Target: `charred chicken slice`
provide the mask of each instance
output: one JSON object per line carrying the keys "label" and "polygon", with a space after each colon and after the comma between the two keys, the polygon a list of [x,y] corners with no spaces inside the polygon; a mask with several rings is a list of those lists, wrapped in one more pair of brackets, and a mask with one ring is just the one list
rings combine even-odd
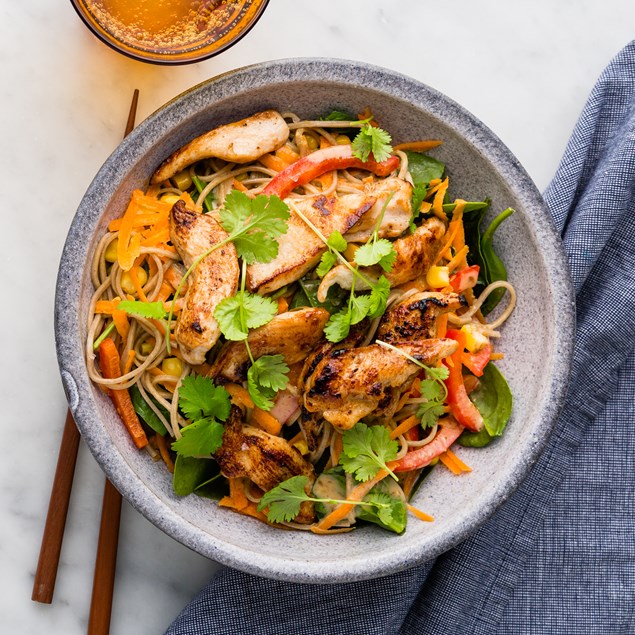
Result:
{"label": "charred chicken slice", "polygon": [[[213,314],[216,307],[224,299],[234,294],[237,290],[239,278],[239,266],[236,252],[232,243],[227,243],[204,258],[194,269],[188,280],[188,289],[185,295],[183,308],[176,322],[175,336],[184,359],[191,364],[200,364],[204,362],[206,354],[220,337],[220,329]],[[186,210],[184,201],[178,201],[170,212],[170,238],[187,268],[201,255],[214,245],[227,238],[228,234],[213,217]]]}
{"label": "charred chicken slice", "polygon": [[[312,485],[315,478],[313,466],[303,458],[301,454],[284,439],[270,434],[260,429],[243,424],[241,411],[234,406],[226,423],[222,445],[214,455],[219,464],[222,474],[226,477],[247,477],[265,492],[293,476],[306,475]],[[303,504],[300,515],[296,518],[296,522],[310,523],[314,520],[313,504]]]}
{"label": "charred chicken slice", "polygon": [[[308,307],[275,316],[269,323],[250,332],[248,338],[248,343],[254,358],[272,354],[282,354],[288,366],[304,360],[316,346],[322,337],[324,327],[329,318],[329,312],[319,307]],[[221,381],[241,382],[245,380],[250,362],[244,342],[227,342],[220,351],[209,374]]]}
{"label": "charred chicken slice", "polygon": [[157,170],[150,181],[154,184],[160,183],[170,178],[188,166],[203,159],[214,157],[234,163],[245,163],[256,160],[260,157],[279,148],[287,141],[289,134],[288,126],[280,114],[273,110],[267,110],[236,122],[220,126],[196,138],[172,154]]}
{"label": "charred chicken slice", "polygon": [[409,296],[392,306],[383,316],[376,333],[376,339],[390,343],[420,340],[435,338],[437,334],[437,318],[444,313],[456,310],[466,305],[465,298],[455,293],[427,292],[420,292]]}
{"label": "charred chicken slice", "polygon": [[[341,429],[349,429],[366,416],[392,416],[400,396],[420,371],[420,367],[396,351],[389,350],[377,344],[358,348],[333,350],[316,364],[311,374],[304,379],[304,406],[308,412],[321,412],[324,419]],[[449,339],[436,339],[409,343],[394,343],[396,347],[426,365],[433,365],[455,351],[457,343]]]}
{"label": "charred chicken slice", "polygon": [[[298,279],[317,265],[321,256],[327,249],[325,245],[295,212],[291,206],[291,216],[288,222],[287,232],[278,239],[279,249],[277,257],[268,263],[255,263],[247,267],[247,286],[250,291],[263,294],[274,291]],[[360,194],[349,194],[341,196],[329,196],[321,195],[298,201],[294,203],[300,211],[305,216],[327,237],[335,230],[343,234],[350,230],[374,205],[376,199]]]}

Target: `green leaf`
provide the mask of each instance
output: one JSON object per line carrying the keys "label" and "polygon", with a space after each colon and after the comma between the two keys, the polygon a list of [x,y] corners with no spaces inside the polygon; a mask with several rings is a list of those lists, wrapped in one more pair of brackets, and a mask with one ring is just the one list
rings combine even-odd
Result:
{"label": "green leaf", "polygon": [[368,506],[359,507],[357,515],[359,519],[376,524],[390,531],[400,534],[405,530],[407,522],[407,510],[406,503],[396,496],[391,495],[384,486],[384,482],[380,482],[364,497],[363,502],[372,504]]}
{"label": "green leaf", "polygon": [[224,299],[219,303],[214,312],[214,316],[218,323],[221,331],[227,340],[239,341],[247,338],[249,329],[256,328],[269,322],[277,312],[277,303],[269,298],[243,291],[238,291],[235,295]]}
{"label": "green leaf", "polygon": [[389,158],[392,152],[392,147],[390,144],[392,140],[390,134],[381,128],[372,126],[368,123],[363,126],[358,134],[352,142],[353,155],[363,161],[368,161],[370,154],[372,154],[375,161],[381,162]]}
{"label": "green leaf", "polygon": [[337,260],[337,256],[330,251],[326,251],[322,256],[319,264],[316,270],[317,275],[321,278],[325,276],[332,268],[336,264]]}
{"label": "green leaf", "polygon": [[499,437],[503,433],[511,415],[513,400],[511,391],[504,377],[496,365],[490,362],[485,367],[477,388],[470,394],[470,398],[476,406],[483,417],[484,426],[490,435]]}
{"label": "green leaf", "polygon": [[390,292],[390,284],[386,278],[382,275],[372,289],[370,295],[369,317],[373,319],[385,313],[388,296]]}
{"label": "green leaf", "polygon": [[318,289],[320,284],[320,280],[301,278],[298,282],[300,287],[294,296],[290,304],[290,309],[310,306],[324,308],[332,315],[337,312],[345,305],[348,298],[348,292],[337,285],[332,285],[327,292],[326,301],[320,302],[317,298]]}
{"label": "green leaf", "polygon": [[325,336],[328,341],[336,343],[346,338],[350,332],[351,322],[351,314],[348,308],[348,306],[337,313],[331,315],[324,329]]}
{"label": "green leaf", "polygon": [[225,422],[229,415],[231,407],[230,396],[227,390],[220,386],[215,386],[212,379],[198,375],[190,375],[184,378],[179,389],[179,407],[186,417],[192,420],[196,420],[207,417],[213,417]]}
{"label": "green leaf", "polygon": [[173,487],[176,494],[180,496],[186,496],[192,493],[199,487],[203,485],[216,475],[221,475],[216,463],[208,459],[199,459],[181,455],[177,455],[175,462],[173,478]]}
{"label": "green leaf", "polygon": [[368,315],[370,307],[370,295],[365,295],[357,296],[352,293],[349,300],[350,326],[360,323]]}
{"label": "green leaf", "polygon": [[259,231],[244,234],[233,239],[234,244],[238,255],[249,264],[257,262],[267,263],[274,259],[278,255],[279,247],[277,240],[265,234],[264,232]]}
{"label": "green leaf", "polygon": [[320,120],[331,121],[356,121],[357,117],[347,112],[338,110],[334,110],[324,117],[320,117]]}
{"label": "green leaf", "polygon": [[289,368],[284,361],[284,357],[279,354],[274,355],[265,355],[255,360],[250,368],[251,376],[258,385],[270,388],[276,391],[285,389],[287,385]]}
{"label": "green leaf", "polygon": [[213,454],[221,446],[224,430],[224,426],[213,418],[202,418],[183,428],[181,438],[172,443],[172,449],[180,455],[187,457],[207,456]]}
{"label": "green leaf", "polygon": [[283,522],[290,522],[300,513],[301,503],[312,499],[305,493],[305,488],[309,481],[308,476],[300,475],[288,479],[270,490],[263,495],[258,505],[258,511],[263,511],[268,508],[267,516],[269,521],[278,523]]}
{"label": "green leaf", "polygon": [[425,154],[416,152],[407,151],[406,154],[408,158],[408,169],[412,178],[414,186],[427,187],[430,182],[435,179],[441,179],[445,171],[445,165],[441,162]]}
{"label": "green leaf", "polygon": [[[168,432],[165,426],[141,394],[141,392],[136,384],[129,388],[129,392],[135,412],[149,427],[162,436],[166,436]],[[169,419],[169,413],[159,404],[153,400],[154,405]]]}
{"label": "green leaf", "polygon": [[357,481],[366,481],[374,477],[380,469],[388,469],[387,462],[393,460],[397,453],[398,446],[397,441],[391,440],[388,430],[382,425],[370,426],[358,422],[355,426],[343,433],[343,447],[340,457],[340,463],[346,472],[353,474]]}
{"label": "green leaf", "polygon": [[129,314],[150,319],[164,319],[167,315],[163,302],[148,302],[125,300],[123,300],[118,303],[116,309],[124,311]]}
{"label": "green leaf", "polygon": [[449,377],[449,369],[443,365],[437,366],[439,367],[425,366],[426,376],[430,379],[435,380],[438,382],[445,380]]}
{"label": "green leaf", "polygon": [[339,231],[335,231],[332,232],[327,240],[327,246],[336,251],[341,252],[347,248],[348,244],[346,240]]}
{"label": "green leaf", "polygon": [[433,401],[430,402],[421,404],[417,410],[416,415],[420,420],[422,428],[424,429],[432,428],[444,413],[444,404]]}
{"label": "green leaf", "polygon": [[386,271],[390,271],[396,259],[397,255],[392,243],[386,239],[377,239],[363,245],[355,252],[354,261],[361,266],[370,266],[378,264]]}

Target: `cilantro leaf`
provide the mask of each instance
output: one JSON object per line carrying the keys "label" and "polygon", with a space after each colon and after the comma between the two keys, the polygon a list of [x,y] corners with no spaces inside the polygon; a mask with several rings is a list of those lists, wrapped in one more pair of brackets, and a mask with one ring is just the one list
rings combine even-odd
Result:
{"label": "cilantro leaf", "polygon": [[335,231],[332,232],[327,240],[327,246],[339,252],[343,251],[347,248],[348,244],[346,240],[339,231]]}
{"label": "cilantro leaf", "polygon": [[269,262],[278,255],[278,242],[274,239],[287,231],[287,222],[290,216],[288,206],[276,196],[259,195],[252,199],[246,194],[238,190],[233,190],[226,196],[223,208],[219,212],[221,225],[229,234],[239,256],[251,264],[255,262]]}
{"label": "cilantro leaf", "polygon": [[319,264],[317,268],[316,267],[316,272],[319,277],[323,277],[330,271],[337,261],[337,256],[330,251],[326,251],[322,256]]}
{"label": "cilantro leaf", "polygon": [[361,507],[358,513],[358,518],[364,520],[375,523],[384,528],[394,532],[400,534],[405,530],[407,522],[407,511],[406,504],[403,500],[391,495],[386,491],[381,489],[382,481],[369,492],[364,498],[363,503],[371,503],[368,507]]}
{"label": "cilantro leaf", "polygon": [[386,271],[390,271],[396,259],[397,255],[392,243],[386,239],[376,239],[363,245],[355,252],[354,261],[361,266],[370,266],[378,264]]}
{"label": "cilantro leaf", "polygon": [[224,426],[215,419],[210,417],[206,417],[198,420],[182,429],[182,437],[173,443],[171,448],[181,456],[187,457],[204,456],[213,454],[221,446],[224,430]]}
{"label": "cilantro leaf", "polygon": [[350,324],[354,325],[362,321],[369,314],[371,296],[367,295],[357,296],[352,293],[349,302]]}
{"label": "cilantro leaf", "polygon": [[440,416],[444,414],[444,402],[447,395],[447,390],[441,380],[434,377],[437,368],[432,369],[432,375],[426,366],[426,373],[427,379],[421,381],[419,387],[421,397],[427,400],[418,407],[416,415],[421,421],[421,425],[424,430],[433,427]]}
{"label": "cilantro leaf", "polygon": [[300,513],[301,503],[312,499],[306,494],[305,489],[309,480],[307,476],[301,475],[289,478],[270,490],[263,495],[258,505],[258,511],[262,511],[268,507],[267,517],[270,522],[290,522]]}
{"label": "cilantro leaf", "polygon": [[159,319],[164,319],[167,315],[163,302],[159,301],[155,302],[148,302],[125,300],[123,300],[118,303],[116,309],[124,311],[129,314],[146,318]]}
{"label": "cilantro leaf", "polygon": [[284,360],[283,355],[265,355],[255,360],[247,372],[248,388],[249,393],[256,406],[264,410],[270,410],[273,405],[273,398],[278,391],[286,388],[288,381],[288,375],[289,369]]}
{"label": "cilantro leaf", "polygon": [[370,154],[372,154],[375,161],[381,162],[389,158],[392,152],[392,148],[390,144],[392,140],[390,134],[386,131],[378,127],[374,127],[368,123],[363,126],[358,134],[352,142],[353,155],[363,161],[368,161]]}
{"label": "cilantro leaf", "polygon": [[449,377],[449,369],[445,365],[441,365],[437,367],[427,366],[425,367],[426,377],[436,380],[438,382],[445,380]]}
{"label": "cilantro leaf", "polygon": [[369,317],[373,319],[385,313],[388,296],[390,292],[390,283],[383,274],[371,290],[370,295]]}
{"label": "cilantro leaf", "polygon": [[355,121],[356,117],[344,111],[334,110],[324,117],[320,117],[320,120],[329,121]]}
{"label": "cilantro leaf", "polygon": [[338,342],[346,338],[350,332],[351,322],[351,314],[347,306],[330,317],[324,329],[324,333],[327,340],[331,342]]}
{"label": "cilantro leaf", "polygon": [[214,312],[214,316],[218,323],[221,331],[227,340],[238,341],[246,339],[248,335],[248,329],[257,328],[269,322],[277,312],[277,303],[269,298],[264,297],[241,290],[234,295],[224,299],[219,303]]}
{"label": "cilantro leaf", "polygon": [[343,446],[340,458],[340,463],[346,472],[353,474],[357,481],[366,481],[374,477],[380,469],[385,469],[391,473],[386,463],[393,460],[397,454],[398,444],[396,440],[391,440],[389,432],[384,426],[378,425],[370,427],[358,421],[355,426],[343,433]]}
{"label": "cilantro leaf", "polygon": [[179,388],[179,407],[186,417],[192,420],[196,420],[208,417],[214,417],[222,421],[226,421],[229,415],[231,406],[229,392],[221,386],[215,386],[212,379],[198,375],[190,375],[184,378]]}

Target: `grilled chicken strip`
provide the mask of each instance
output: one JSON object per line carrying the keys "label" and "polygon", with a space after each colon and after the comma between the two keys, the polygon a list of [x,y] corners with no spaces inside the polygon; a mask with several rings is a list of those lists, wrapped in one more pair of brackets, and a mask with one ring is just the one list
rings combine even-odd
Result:
{"label": "grilled chicken strip", "polygon": [[[220,330],[217,322],[213,315],[216,306],[224,299],[234,294],[237,290],[239,278],[239,269],[236,251],[232,243],[227,243],[207,256],[197,265],[188,279],[188,289],[184,299],[184,306],[176,322],[175,336],[184,359],[189,363],[194,365],[204,363],[206,354],[220,337]],[[171,210],[170,219],[170,238],[188,269],[196,259],[214,245],[227,238],[228,235],[216,220],[209,215],[203,215],[186,209],[184,201],[177,201]]]}
{"label": "grilled chicken strip", "polygon": [[[395,176],[365,185],[365,194],[376,198],[376,202],[373,207],[345,238],[350,242],[366,242],[371,235],[386,205],[378,232],[379,238],[395,238],[399,236],[408,228],[412,214],[412,184]],[[386,204],[390,196],[390,201]]]}
{"label": "grilled chicken strip", "polygon": [[[395,262],[391,271],[384,274],[392,286],[396,286],[420,277],[425,274],[438,254],[442,246],[445,233],[445,225],[438,218],[431,218],[424,223],[412,234],[394,241],[393,245],[397,255]],[[334,283],[345,289],[351,289],[353,274],[345,265],[336,265],[324,277],[318,289],[317,299],[321,302],[325,300],[329,289]],[[365,275],[372,281],[376,281],[383,272],[378,267],[366,268]],[[363,281],[358,279],[356,283],[356,290],[362,291],[369,288]]]}
{"label": "grilled chicken strip", "polygon": [[[288,366],[304,360],[317,345],[322,337],[324,327],[329,318],[329,312],[319,307],[308,307],[275,316],[270,322],[249,332],[248,343],[254,358],[272,354],[282,354]],[[246,379],[250,361],[244,342],[227,342],[220,351],[209,374],[221,381],[227,381],[240,383]]]}
{"label": "grilled chicken strip", "polygon": [[245,163],[256,160],[263,155],[279,148],[287,141],[289,134],[287,123],[277,111],[267,110],[233,123],[222,125],[196,138],[172,154],[157,170],[150,181],[154,184],[160,183],[170,178],[188,166],[203,159],[215,157],[234,163]]}
{"label": "grilled chicken strip", "polygon": [[[274,291],[300,278],[316,265],[327,248],[324,244],[297,214],[295,214],[292,207],[287,232],[278,239],[279,249],[277,257],[268,263],[255,263],[247,267],[247,286],[250,291],[264,294]],[[343,234],[350,230],[375,205],[375,199],[361,194],[349,194],[338,197],[321,195],[297,201],[294,205],[328,238],[333,231],[338,231]]]}
{"label": "grilled chicken strip", "polygon": [[[222,445],[213,456],[219,463],[222,474],[226,477],[247,477],[265,492],[291,477],[299,475],[307,476],[311,485],[315,478],[313,466],[303,458],[299,451],[282,438],[270,434],[262,430],[242,423],[242,414],[238,408],[233,406],[225,426]],[[311,523],[314,519],[313,504],[303,504],[300,514],[296,518],[296,522]]]}
{"label": "grilled chicken strip", "polygon": [[465,299],[456,293],[420,292],[409,296],[389,308],[382,318],[376,333],[376,339],[390,343],[423,340],[437,337],[437,318],[444,313],[456,310],[466,305]]}
{"label": "grilled chicken strip", "polygon": [[[374,344],[369,346],[344,350],[334,350],[318,362],[313,371],[304,381],[304,406],[308,412],[322,412],[322,417],[340,429],[349,429],[367,415],[380,416],[393,416],[400,396],[421,370],[419,366],[395,351]],[[410,343],[394,343],[396,347],[426,365],[433,365],[456,350],[457,342],[449,339],[431,339]]]}

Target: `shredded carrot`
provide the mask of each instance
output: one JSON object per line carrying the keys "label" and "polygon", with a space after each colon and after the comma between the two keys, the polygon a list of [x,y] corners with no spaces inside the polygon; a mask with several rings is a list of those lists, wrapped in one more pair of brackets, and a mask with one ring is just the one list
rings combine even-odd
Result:
{"label": "shredded carrot", "polygon": [[343,447],[343,435],[336,433],[335,439],[332,448],[331,458],[333,466],[338,466],[340,457]]}
{"label": "shredded carrot", "polygon": [[455,222],[460,226],[454,238],[453,245],[455,251],[461,250],[465,245],[465,237],[463,223],[462,219],[464,210],[467,202],[461,199],[455,199],[455,207],[452,216],[452,222]]}
{"label": "shredded carrot", "polygon": [[372,119],[369,123],[372,127],[379,127],[378,122],[374,118],[373,114],[368,105],[362,112],[358,113],[358,120]]}
{"label": "shredded carrot", "polygon": [[[147,214],[137,213],[132,222],[132,228],[153,226],[165,217],[163,215],[155,213],[149,213]],[[123,216],[112,220],[108,225],[108,231],[111,232],[119,231],[123,223]]]}
{"label": "shredded carrot", "polygon": [[490,360],[497,360],[504,359],[505,355],[504,353],[500,352],[495,352],[490,354]]}
{"label": "shredded carrot", "polygon": [[206,362],[198,365],[192,366],[192,370],[197,374],[207,377],[212,369],[212,366]]}
{"label": "shredded carrot", "polygon": [[141,241],[141,245],[145,247],[155,247],[162,243],[167,242],[170,238],[169,225],[162,223],[158,223],[151,232],[144,236],[143,240]]}
{"label": "shredded carrot", "polygon": [[438,178],[434,179],[433,179],[429,182],[428,187],[432,189],[428,189],[428,194],[432,193],[432,192],[436,191],[437,187],[442,183],[442,180]]}
{"label": "shredded carrot", "polygon": [[245,493],[244,480],[241,478],[228,477],[230,492],[230,496],[233,500],[236,509],[240,510],[246,508],[249,502],[249,501]]}
{"label": "shredded carrot", "polygon": [[453,225],[453,222],[451,222],[446,233],[447,238],[445,243],[442,247],[437,256],[431,266],[437,265],[440,260],[451,246],[454,239],[459,229],[459,224],[457,223]]}
{"label": "shredded carrot", "polygon": [[174,291],[171,285],[164,281],[161,286],[157,295],[155,298],[155,301],[165,302],[170,295],[172,295],[173,291]]}
{"label": "shredded carrot", "polygon": [[283,160],[279,157],[271,154],[265,154],[258,159],[263,165],[269,169],[279,172],[283,171],[289,164]]}
{"label": "shredded carrot", "polygon": [[141,249],[140,240],[140,235],[132,231],[135,218],[139,210],[139,205],[135,196],[135,192],[142,193],[136,189],[122,218],[117,244],[117,259],[120,266],[124,271],[128,271],[133,265],[134,261],[139,254]]}
{"label": "shredded carrot", "polygon": [[278,305],[278,314],[284,313],[288,311],[289,305],[287,299],[282,296],[280,297],[279,297],[277,301]]}
{"label": "shredded carrot", "polygon": [[432,206],[432,211],[439,219],[443,221],[447,221],[447,216],[443,210],[443,206],[444,198],[448,188],[449,180],[447,176],[441,183],[438,188],[435,194]]}
{"label": "shredded carrot", "polygon": [[234,499],[230,496],[225,496],[217,503],[222,507],[227,507],[245,515],[251,516],[268,524],[272,524],[273,523],[268,523],[266,515],[258,511],[256,503],[249,501],[245,507],[241,508],[237,507]]}
{"label": "shredded carrot", "polygon": [[224,384],[224,388],[229,392],[232,403],[239,406],[243,406],[247,408],[254,408],[254,404],[247,390],[238,384],[232,383]]}
{"label": "shredded carrot", "polygon": [[414,414],[400,423],[390,434],[390,439],[395,439],[420,423],[418,419]]}
{"label": "shredded carrot", "polygon": [[423,521],[430,522],[434,522],[434,517],[424,512],[409,504],[407,504],[407,509],[414,515],[418,518]]}
{"label": "shredded carrot", "polygon": [[345,527],[333,529],[327,529],[329,530],[322,529],[318,526],[312,526],[311,529],[312,533],[320,535],[329,535],[347,533],[353,530],[353,527]]}
{"label": "shredded carrot", "polygon": [[456,475],[460,474],[464,472],[468,472],[472,471],[471,468],[462,461],[450,450],[447,450],[439,456],[440,461],[451,471]]}
{"label": "shredded carrot", "polygon": [[96,302],[95,309],[95,313],[111,315],[121,300],[122,299],[117,296],[111,300],[100,300]]}
{"label": "shredded carrot", "polygon": [[422,201],[419,210],[422,214],[427,214],[431,211],[432,207],[432,203],[431,203],[427,201]]}
{"label": "shredded carrot", "polygon": [[452,259],[448,262],[447,266],[450,273],[452,272],[464,262],[466,258],[470,248],[466,245],[464,247],[456,251]]}
{"label": "shredded carrot", "polygon": [[172,473],[174,472],[174,463],[170,455],[168,445],[166,439],[161,434],[156,434],[155,437],[157,447],[162,458],[169,472]]}
{"label": "shredded carrot", "polygon": [[279,435],[282,425],[276,418],[269,413],[255,406],[252,413],[252,419],[265,431],[273,435]]}
{"label": "shredded carrot", "polygon": [[437,338],[441,339],[445,337],[447,333],[448,319],[448,314],[441,314],[437,319]]}
{"label": "shredded carrot", "polygon": [[439,146],[444,142],[440,140],[422,140],[420,141],[416,141],[403,143],[393,146],[393,150],[409,151],[420,152],[426,152]]}
{"label": "shredded carrot", "polygon": [[422,469],[415,469],[406,473],[402,485],[402,489],[407,499],[410,497],[419,476],[420,476]]}
{"label": "shredded carrot", "polygon": [[293,163],[300,159],[300,155],[292,149],[289,145],[285,144],[277,150],[275,151],[275,155],[284,161],[288,164]]}
{"label": "shredded carrot", "polygon": [[232,186],[233,188],[242,192],[246,192],[249,190],[248,189],[242,182],[235,178],[233,178],[232,181]]}
{"label": "shredded carrot", "polygon": [[123,340],[127,338],[130,327],[126,311],[115,309],[112,312],[112,316],[115,327],[117,331]]}
{"label": "shredded carrot", "polygon": [[129,271],[129,275],[134,287],[138,297],[141,302],[147,302],[147,298],[143,290],[139,281],[138,276],[139,266],[133,266]]}
{"label": "shredded carrot", "polygon": [[124,366],[123,375],[127,374],[131,370],[136,354],[135,350],[132,349],[128,351],[128,353],[127,358]]}
{"label": "shredded carrot", "polygon": [[[135,411],[128,390],[126,389],[109,389],[109,394],[114,404],[117,411],[137,448],[143,448],[148,444],[148,440]],[[121,363],[119,354],[112,338],[105,338],[100,345],[99,350],[99,362],[102,375],[108,379],[115,379],[121,376]]]}
{"label": "shredded carrot", "polygon": [[[164,278],[175,290],[181,282],[183,275],[175,266],[171,266],[164,272]],[[184,294],[187,287],[187,281],[186,281],[181,291],[182,294]]]}
{"label": "shredded carrot", "polygon": [[376,475],[368,481],[361,483],[352,489],[347,499],[353,502],[339,504],[334,510],[323,518],[315,527],[321,530],[326,530],[331,528],[335,524],[344,518],[355,506],[355,502],[361,501],[375,485],[388,475],[388,471],[384,469],[380,469]]}

